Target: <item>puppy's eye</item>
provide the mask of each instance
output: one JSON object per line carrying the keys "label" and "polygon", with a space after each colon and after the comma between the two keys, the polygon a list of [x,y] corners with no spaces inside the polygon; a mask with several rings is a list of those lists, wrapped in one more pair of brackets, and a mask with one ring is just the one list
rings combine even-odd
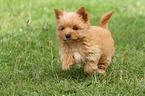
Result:
{"label": "puppy's eye", "polygon": [[66,28],[62,27],[64,28],[61,28],[61,32],[62,31]]}
{"label": "puppy's eye", "polygon": [[76,27],[74,27],[73,30],[78,30],[78,28]]}

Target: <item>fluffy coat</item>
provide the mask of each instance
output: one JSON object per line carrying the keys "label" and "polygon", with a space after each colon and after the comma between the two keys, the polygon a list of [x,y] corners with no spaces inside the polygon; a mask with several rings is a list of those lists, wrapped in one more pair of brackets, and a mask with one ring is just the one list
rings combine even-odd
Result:
{"label": "fluffy coat", "polygon": [[[69,12],[61,11],[57,9],[54,9],[55,13],[57,27],[56,25],[56,31],[57,39],[59,42],[59,53],[61,58],[62,68],[64,70],[68,69],[71,66],[76,63],[82,66],[84,66],[84,73],[88,74],[92,74],[96,72],[96,70],[100,73],[105,73],[105,71],[108,65],[110,65],[111,60],[114,50],[114,41],[109,30],[108,29],[108,22],[110,19],[113,13],[113,11],[109,12],[102,16],[101,20],[100,21],[100,26],[91,26],[90,22],[89,21],[89,17],[87,13],[86,12],[84,7],[81,7],[80,9],[74,12]],[[68,38],[66,38],[66,34],[68,34],[71,36]]]}

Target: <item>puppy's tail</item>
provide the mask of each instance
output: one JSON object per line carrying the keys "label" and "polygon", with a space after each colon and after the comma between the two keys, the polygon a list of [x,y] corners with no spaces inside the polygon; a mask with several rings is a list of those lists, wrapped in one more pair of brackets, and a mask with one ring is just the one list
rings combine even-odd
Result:
{"label": "puppy's tail", "polygon": [[108,29],[108,23],[114,11],[111,11],[103,15],[100,21],[100,27],[107,29]]}

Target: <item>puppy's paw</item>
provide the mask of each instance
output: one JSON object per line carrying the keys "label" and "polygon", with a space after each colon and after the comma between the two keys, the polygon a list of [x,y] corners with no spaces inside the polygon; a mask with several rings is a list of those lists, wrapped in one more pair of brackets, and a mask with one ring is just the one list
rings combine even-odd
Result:
{"label": "puppy's paw", "polygon": [[105,70],[101,69],[97,69],[97,72],[103,74],[105,73]]}
{"label": "puppy's paw", "polygon": [[84,73],[87,74],[92,74],[96,73],[97,66],[93,67],[95,66],[91,66],[86,64],[84,67]]}
{"label": "puppy's paw", "polygon": [[69,68],[73,65],[73,59],[72,55],[68,54],[63,54],[61,57],[62,68],[63,70],[67,70]]}
{"label": "puppy's paw", "polygon": [[62,69],[65,70],[69,69],[73,64],[74,63],[72,63],[68,64],[62,65]]}
{"label": "puppy's paw", "polygon": [[103,74],[105,73],[107,67],[107,63],[99,63],[98,66],[97,72]]}
{"label": "puppy's paw", "polygon": [[64,70],[66,70],[71,67],[68,65],[63,65],[62,68]]}

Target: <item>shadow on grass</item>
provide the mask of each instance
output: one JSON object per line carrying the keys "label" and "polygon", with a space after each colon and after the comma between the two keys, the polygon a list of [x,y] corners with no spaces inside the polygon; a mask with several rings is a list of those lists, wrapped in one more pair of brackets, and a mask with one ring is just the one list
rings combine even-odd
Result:
{"label": "shadow on grass", "polygon": [[65,71],[60,68],[60,70],[55,71],[58,77],[58,79],[67,79],[78,80],[78,82],[82,82],[83,80],[91,78],[91,79],[95,78],[93,79],[97,78],[101,80],[103,80],[103,78],[107,78],[109,76],[110,72],[112,69],[111,67],[108,67],[105,74],[96,73],[94,76],[94,74],[88,75],[84,74],[84,70],[82,66],[81,68],[75,66],[67,70],[65,70]]}
{"label": "shadow on grass", "polygon": [[69,69],[64,71],[65,70],[60,69],[62,70],[57,71],[57,76],[58,74],[59,78],[65,78],[78,79],[82,79],[88,76],[89,75],[84,74],[84,72],[83,68],[81,68],[73,67]]}

